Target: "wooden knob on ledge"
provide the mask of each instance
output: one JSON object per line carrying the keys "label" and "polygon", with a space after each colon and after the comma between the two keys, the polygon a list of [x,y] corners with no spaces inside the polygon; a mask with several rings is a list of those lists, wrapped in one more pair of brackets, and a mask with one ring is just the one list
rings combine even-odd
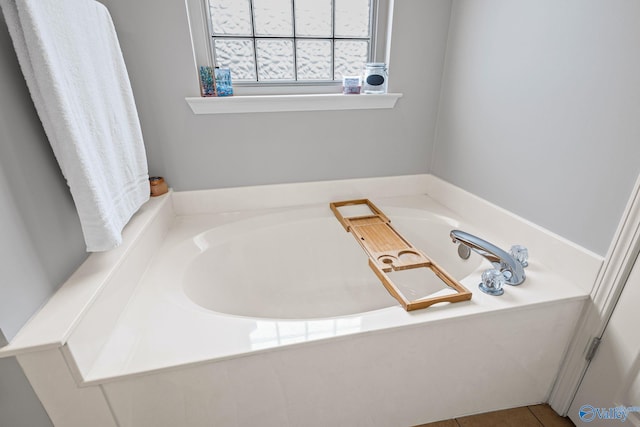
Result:
{"label": "wooden knob on ledge", "polygon": [[168,192],[168,186],[163,177],[149,177],[150,187],[150,194],[152,197],[159,196]]}

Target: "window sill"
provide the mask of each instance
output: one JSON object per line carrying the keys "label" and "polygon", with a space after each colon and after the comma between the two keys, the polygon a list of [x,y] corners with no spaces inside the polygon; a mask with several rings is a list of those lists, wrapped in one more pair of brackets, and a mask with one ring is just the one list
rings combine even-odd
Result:
{"label": "window sill", "polygon": [[354,95],[332,94],[279,95],[242,96],[220,97],[185,97],[194,114],[215,114],[269,112],[305,111],[348,110],[377,109],[393,109],[397,100],[402,97],[402,93],[388,93],[386,94]]}

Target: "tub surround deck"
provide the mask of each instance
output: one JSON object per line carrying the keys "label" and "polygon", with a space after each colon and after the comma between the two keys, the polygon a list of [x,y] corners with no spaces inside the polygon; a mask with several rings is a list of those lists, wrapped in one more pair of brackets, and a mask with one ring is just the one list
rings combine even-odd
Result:
{"label": "tub surround deck", "polygon": [[[461,283],[474,293],[472,301],[426,309],[408,313],[388,295],[390,307],[369,312],[337,317],[297,320],[241,317],[213,312],[196,305],[174,283],[181,280],[180,269],[174,270],[165,267],[181,265],[173,248],[193,236],[223,225],[278,214],[275,210],[177,217],[168,231],[164,241],[155,251],[155,256],[97,356],[93,347],[86,347],[86,343],[93,334],[95,322],[87,322],[78,328],[84,332],[70,337],[69,349],[80,369],[84,384],[96,384],[132,375],[235,357],[260,352],[268,352],[284,345],[298,345],[329,338],[345,336],[357,333],[384,333],[390,324],[399,327],[456,319],[548,303],[564,303],[575,300],[583,301],[587,294],[572,283],[552,272],[545,271],[532,255],[526,284],[507,289],[502,297],[491,297],[479,291],[477,286],[481,272],[491,265],[484,262]],[[392,218],[396,215],[405,214],[399,206],[405,203],[404,198],[381,198],[376,201]],[[411,196],[415,207],[450,214],[427,196]],[[326,215],[332,215],[327,206],[319,205],[301,210],[326,210]],[[455,252],[455,246],[449,241],[444,242]],[[297,212],[291,215],[291,220],[300,216]],[[361,250],[352,241],[355,251]],[[367,262],[364,254],[361,263]]]}
{"label": "tub surround deck", "polygon": [[168,214],[172,216],[170,195],[149,199],[132,218],[123,231],[123,243],[111,251],[91,253],[87,259],[19,332],[7,346],[0,348],[0,357],[7,357],[30,352],[59,348],[64,345],[100,294],[116,277],[117,273],[135,278],[140,276],[146,267],[154,248],[161,242],[168,227],[170,218]]}
{"label": "tub surround deck", "polygon": [[[413,358],[419,353],[432,352],[430,343],[410,338],[416,332],[432,343],[438,336],[450,345],[424,358],[437,364],[437,357],[448,357],[450,365],[469,364],[473,346],[490,340],[495,348],[486,357],[504,357],[504,372],[521,381],[512,371],[525,366],[523,376],[531,382],[530,391],[514,397],[509,379],[493,400],[486,396],[457,409],[450,403],[433,412],[433,420],[503,408],[505,404],[523,405],[545,400],[601,263],[602,258],[432,176],[410,176],[171,193],[151,200],[126,227],[124,246],[105,254],[93,254],[9,344],[0,350],[0,357],[16,355],[52,418],[59,418],[61,425],[81,425],[79,419],[68,419],[63,407],[86,401],[87,417],[104,414],[92,420],[95,425],[114,425],[113,416],[120,426],[153,425],[130,405],[158,404],[157,395],[143,397],[147,386],[169,395],[177,384],[211,397],[204,384],[188,386],[185,381],[201,376],[217,384],[216,394],[227,386],[229,400],[253,393],[235,384],[230,372],[254,372],[257,379],[284,368],[286,359],[300,364],[315,352],[320,355],[316,363],[318,375],[331,375],[331,358],[320,360],[328,350],[350,351],[343,362],[349,365],[400,344],[408,353],[396,350],[393,356]],[[452,228],[461,228],[507,248],[514,243],[526,245],[531,253],[525,284],[506,288],[503,297],[492,297],[477,290],[481,272],[490,265],[484,260],[460,282],[473,292],[473,300],[408,313],[397,304],[368,312],[328,318],[298,319],[251,318],[217,313],[192,303],[170,273],[176,257],[172,248],[191,237],[217,227],[256,222],[275,217],[285,220],[293,212],[330,212],[329,200],[369,198],[393,220],[426,212],[452,221]],[[83,392],[68,403],[58,402],[52,392],[62,381],[42,380],[48,363],[55,363],[72,395],[74,386]],[[274,396],[274,409],[287,409],[288,419],[271,418],[263,425],[296,425],[297,412],[288,410],[295,397]],[[228,425],[247,425],[240,415],[227,413],[223,402],[215,405],[202,417],[231,417]],[[465,342],[449,342],[445,331],[469,321],[467,331],[458,337]],[[362,377],[368,369],[380,369],[366,360],[359,375],[366,387],[381,374]],[[509,350],[509,345],[531,346],[527,360]],[[510,330],[495,326],[502,313],[512,313]],[[416,408],[402,423],[425,422]],[[343,416],[366,406],[360,399]],[[526,331],[532,337],[526,344],[518,336]],[[371,425],[385,425],[379,413]],[[541,341],[552,347],[540,354]],[[474,374],[470,386],[485,378]],[[167,410],[180,410],[167,401]],[[289,357],[279,350],[294,349]],[[432,381],[446,381],[436,374]],[[92,392],[98,384],[103,393]],[[550,327],[557,336],[548,336]],[[449,240],[442,244],[455,247]]]}

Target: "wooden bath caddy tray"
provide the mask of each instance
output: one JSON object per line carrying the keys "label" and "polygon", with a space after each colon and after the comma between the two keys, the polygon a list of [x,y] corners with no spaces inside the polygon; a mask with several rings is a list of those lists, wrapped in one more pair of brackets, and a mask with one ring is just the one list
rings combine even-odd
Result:
{"label": "wooden bath caddy tray", "polygon": [[[330,203],[330,207],[346,231],[350,232],[369,256],[369,265],[391,295],[408,311],[425,308],[440,302],[457,302],[471,299],[472,295],[468,290],[455,279],[397,232],[391,225],[391,221],[383,212],[367,199],[352,200]],[[391,272],[411,269],[426,268],[431,270],[448,288],[456,292],[451,294],[427,297],[409,300],[389,276]],[[370,214],[346,217],[341,214],[339,208],[353,205],[365,205],[370,209]]]}

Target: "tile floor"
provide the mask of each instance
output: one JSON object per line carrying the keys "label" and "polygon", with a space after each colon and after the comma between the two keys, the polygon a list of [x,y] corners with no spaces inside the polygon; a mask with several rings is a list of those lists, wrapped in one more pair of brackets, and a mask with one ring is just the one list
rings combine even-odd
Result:
{"label": "tile floor", "polygon": [[570,419],[560,416],[547,404],[536,405],[516,408],[480,414],[415,426],[416,427],[573,427],[574,423]]}

